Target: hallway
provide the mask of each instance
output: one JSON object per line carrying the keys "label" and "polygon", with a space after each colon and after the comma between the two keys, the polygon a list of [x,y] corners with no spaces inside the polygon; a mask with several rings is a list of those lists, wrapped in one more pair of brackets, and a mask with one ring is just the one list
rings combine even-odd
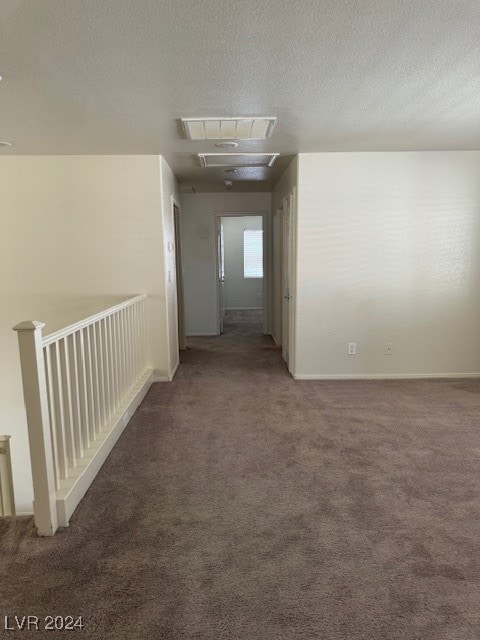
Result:
{"label": "hallway", "polygon": [[[261,324],[239,314],[228,319],[222,337],[191,338],[174,382],[154,384],[66,529],[52,538],[34,538],[30,520],[19,518],[13,527],[0,526],[1,611],[3,615],[83,615],[81,638],[197,640],[473,640],[478,638],[480,481],[478,474],[478,400],[479,380],[300,382],[291,379],[271,338],[261,335]],[[71,637],[67,632],[32,632],[21,637]]]}

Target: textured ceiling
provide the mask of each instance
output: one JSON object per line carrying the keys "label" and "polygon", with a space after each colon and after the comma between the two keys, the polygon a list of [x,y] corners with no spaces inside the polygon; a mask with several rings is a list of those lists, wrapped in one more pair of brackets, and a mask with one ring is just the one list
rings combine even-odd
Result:
{"label": "textured ceiling", "polygon": [[236,190],[268,190],[289,160],[283,156],[272,170],[226,176],[217,170],[201,169],[193,153],[215,151],[213,141],[194,142],[183,139],[177,119],[183,116],[274,115],[279,120],[269,141],[242,142],[239,151],[278,151],[288,156],[297,152],[379,150],[480,149],[480,5],[478,0],[226,0],[0,0],[0,75],[0,139],[14,141],[14,149],[1,149],[0,154],[163,154],[182,181],[203,190],[220,189],[225,176],[247,181],[236,185]]}

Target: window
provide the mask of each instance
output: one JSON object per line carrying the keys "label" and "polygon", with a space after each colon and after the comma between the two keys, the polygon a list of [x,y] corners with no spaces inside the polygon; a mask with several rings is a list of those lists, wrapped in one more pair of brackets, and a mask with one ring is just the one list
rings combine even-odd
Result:
{"label": "window", "polygon": [[263,231],[255,229],[244,229],[244,278],[263,278]]}

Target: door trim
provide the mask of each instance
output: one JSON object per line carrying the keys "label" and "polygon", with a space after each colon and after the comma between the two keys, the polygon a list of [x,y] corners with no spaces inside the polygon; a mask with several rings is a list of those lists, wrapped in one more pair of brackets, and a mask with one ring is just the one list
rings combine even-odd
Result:
{"label": "door trim", "polygon": [[185,312],[185,302],[183,276],[182,253],[181,218],[181,210],[179,202],[172,195],[171,202],[174,231],[173,235],[174,239],[176,287],[175,286],[176,300],[177,343],[178,351],[186,349]]}
{"label": "door trim", "polygon": [[[288,352],[288,358],[287,367],[290,374],[295,378],[296,364],[296,356],[295,351],[296,341],[295,337],[296,331],[295,325],[296,317],[296,300],[297,246],[297,220],[296,197],[296,189],[294,189],[286,196],[282,200],[283,207],[282,232],[282,268],[281,289],[282,303],[281,307],[282,321],[282,356],[285,361],[285,352]],[[284,307],[285,286],[283,268],[285,257],[284,253],[285,249],[283,239],[284,235],[285,215],[289,217],[288,224],[289,232],[288,245],[285,250],[288,252],[288,275],[289,289],[288,293],[289,297],[288,314],[288,345],[283,344],[285,335],[284,320],[285,320]]]}
{"label": "door trim", "polygon": [[219,268],[219,259],[217,247],[217,237],[220,219],[224,217],[244,217],[251,216],[262,217],[263,241],[263,331],[264,334],[270,335],[270,298],[271,284],[270,280],[271,276],[269,259],[271,254],[270,219],[270,212],[266,211],[245,212],[241,211],[239,212],[215,212],[214,219],[215,274],[216,308],[216,325],[217,335],[220,335],[220,320],[221,308],[220,283],[218,278]]}

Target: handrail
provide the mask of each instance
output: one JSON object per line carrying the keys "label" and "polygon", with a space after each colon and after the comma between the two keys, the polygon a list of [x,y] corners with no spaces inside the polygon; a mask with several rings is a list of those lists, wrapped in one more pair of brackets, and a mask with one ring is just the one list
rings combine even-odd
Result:
{"label": "handrail", "polygon": [[15,326],[18,336],[32,467],[35,524],[40,535],[53,535],[59,526],[67,526],[71,515],[93,480],[101,465],[151,384],[152,372],[148,367],[147,334],[146,324],[147,310],[147,294],[139,294],[43,337],[45,323],[31,320],[22,322]]}
{"label": "handrail", "polygon": [[112,306],[105,310],[56,331],[43,337],[42,346],[47,346],[78,331],[107,317],[142,300],[147,298],[147,294],[140,294],[136,296],[116,305]]}

